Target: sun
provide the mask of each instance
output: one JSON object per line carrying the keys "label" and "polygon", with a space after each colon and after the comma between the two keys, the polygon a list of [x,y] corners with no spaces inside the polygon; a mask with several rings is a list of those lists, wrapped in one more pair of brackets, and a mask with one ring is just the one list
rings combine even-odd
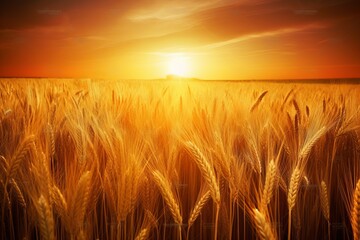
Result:
{"label": "sun", "polygon": [[189,58],[183,55],[175,54],[171,55],[169,57],[167,68],[167,74],[170,75],[174,75],[184,77],[188,77],[189,71],[190,70],[189,63]]}

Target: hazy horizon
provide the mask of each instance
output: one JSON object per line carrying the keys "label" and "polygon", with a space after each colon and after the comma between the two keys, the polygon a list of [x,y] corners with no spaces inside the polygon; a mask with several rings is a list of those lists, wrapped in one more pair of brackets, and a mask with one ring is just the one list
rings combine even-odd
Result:
{"label": "hazy horizon", "polygon": [[95,78],[89,77],[55,77],[29,76],[31,77],[23,76],[16,77],[8,76],[0,76],[0,79],[55,79],[64,80],[68,79],[73,80],[87,80],[85,79],[94,80],[102,80],[117,81],[115,80],[122,81],[160,81],[158,80],[165,81],[185,81],[183,82],[190,81],[227,81],[231,82],[242,81],[281,81],[325,81],[355,81],[360,80],[360,77],[336,78],[283,78],[273,79],[269,78],[257,79],[224,79],[226,78],[220,79],[209,79],[193,77],[185,77],[177,76],[172,79],[166,77],[160,78],[145,78],[141,79],[129,78],[111,78],[99,77]]}

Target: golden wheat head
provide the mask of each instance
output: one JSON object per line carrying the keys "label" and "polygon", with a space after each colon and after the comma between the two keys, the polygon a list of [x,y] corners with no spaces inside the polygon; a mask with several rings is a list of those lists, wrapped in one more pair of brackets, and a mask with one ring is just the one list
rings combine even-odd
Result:
{"label": "golden wheat head", "polygon": [[195,144],[189,141],[185,143],[186,148],[189,152],[193,158],[201,172],[209,187],[213,199],[216,204],[220,204],[220,190],[215,174],[213,167],[211,166],[205,156]]}

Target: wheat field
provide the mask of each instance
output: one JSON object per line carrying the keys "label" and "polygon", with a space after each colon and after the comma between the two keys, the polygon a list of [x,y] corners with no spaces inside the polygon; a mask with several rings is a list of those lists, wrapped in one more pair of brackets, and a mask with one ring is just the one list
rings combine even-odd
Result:
{"label": "wheat field", "polygon": [[167,81],[126,81],[43,79],[1,79],[0,87],[0,239],[228,239],[360,239],[360,105],[359,86],[348,84],[321,84],[233,82]]}

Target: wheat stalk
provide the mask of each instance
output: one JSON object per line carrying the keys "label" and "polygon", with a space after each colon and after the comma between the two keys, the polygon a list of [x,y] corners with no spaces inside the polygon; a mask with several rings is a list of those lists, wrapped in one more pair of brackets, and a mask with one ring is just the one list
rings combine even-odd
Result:
{"label": "wheat stalk", "polygon": [[107,170],[105,173],[104,182],[104,186],[103,186],[105,194],[106,194],[106,199],[111,208],[116,206],[116,195],[113,187],[112,181],[113,183],[112,179],[109,174]]}
{"label": "wheat stalk", "polygon": [[46,240],[53,240],[55,239],[54,234],[54,223],[52,214],[48,203],[45,199],[43,195],[42,194],[38,201],[39,209],[38,208],[39,220],[39,226],[42,237]]}
{"label": "wheat stalk", "polygon": [[130,188],[129,190],[131,194],[130,195],[130,200],[129,205],[128,212],[132,212],[134,210],[139,194],[138,195],[139,180],[140,176],[139,172],[137,168],[136,161],[138,161],[134,158],[135,159],[132,159],[134,163],[131,167],[131,175],[132,177],[130,181],[131,181],[131,184],[128,184]]}
{"label": "wheat stalk", "polygon": [[188,222],[188,228],[190,228],[200,214],[201,211],[204,206],[207,202],[211,195],[210,192],[210,190],[208,190],[197,202],[194,207],[192,211],[191,212]]}
{"label": "wheat stalk", "polygon": [[227,155],[225,151],[224,145],[222,140],[219,134],[215,134],[215,137],[216,145],[219,151],[218,152],[214,150],[214,153],[217,155],[221,155],[217,158],[219,159],[220,169],[221,169],[223,174],[227,179],[231,178],[231,173],[230,166]]}
{"label": "wheat stalk", "polygon": [[294,91],[294,88],[292,88],[287,94],[284,99],[283,103],[281,105],[281,109],[280,107],[281,111],[283,111],[284,107],[287,102],[287,101],[291,95]]}
{"label": "wheat stalk", "polygon": [[251,151],[255,157],[256,161],[256,169],[260,175],[262,172],[262,168],[261,161],[258,150],[254,141],[252,141],[250,145],[251,147]]}
{"label": "wheat stalk", "polygon": [[86,236],[86,232],[85,234],[84,230],[81,229],[79,233],[77,234],[76,239],[79,240],[86,240],[89,238]]}
{"label": "wheat stalk", "polygon": [[182,223],[182,217],[180,213],[180,209],[178,204],[171,189],[171,185],[170,184],[167,180],[159,171],[156,170],[152,172],[154,180],[160,191],[172,215],[175,222],[180,226]]}
{"label": "wheat stalk", "polygon": [[276,170],[276,166],[274,160],[272,160],[269,162],[268,169],[266,174],[265,185],[263,191],[261,205],[261,209],[265,209],[266,207],[270,202],[271,198],[272,198],[275,186]]}
{"label": "wheat stalk", "polygon": [[216,179],[213,167],[211,167],[209,163],[203,154],[200,150],[196,145],[189,141],[185,143],[186,148],[190,153],[192,156],[205,179],[209,187],[211,194],[212,197],[215,203],[219,205],[220,203],[220,189]]}
{"label": "wheat stalk", "polygon": [[132,183],[130,179],[131,175],[130,169],[127,169],[124,174],[123,178],[121,178],[119,183],[117,195],[118,205],[118,221],[122,221],[125,220],[128,213],[128,209],[130,205],[131,199],[131,191],[130,193]]}
{"label": "wheat stalk", "polygon": [[158,225],[158,220],[151,211],[147,210],[145,210],[144,215],[144,222],[148,222],[150,226],[154,226],[157,227]]}
{"label": "wheat stalk", "polygon": [[271,230],[270,224],[269,223],[266,219],[264,215],[259,210],[255,208],[256,209],[253,209],[254,216],[256,228],[259,235],[260,239],[265,240],[275,240],[275,238]]}
{"label": "wheat stalk", "polygon": [[307,176],[305,176],[307,175],[303,176],[303,179],[305,183],[306,188],[308,185],[309,187],[310,182]]}

